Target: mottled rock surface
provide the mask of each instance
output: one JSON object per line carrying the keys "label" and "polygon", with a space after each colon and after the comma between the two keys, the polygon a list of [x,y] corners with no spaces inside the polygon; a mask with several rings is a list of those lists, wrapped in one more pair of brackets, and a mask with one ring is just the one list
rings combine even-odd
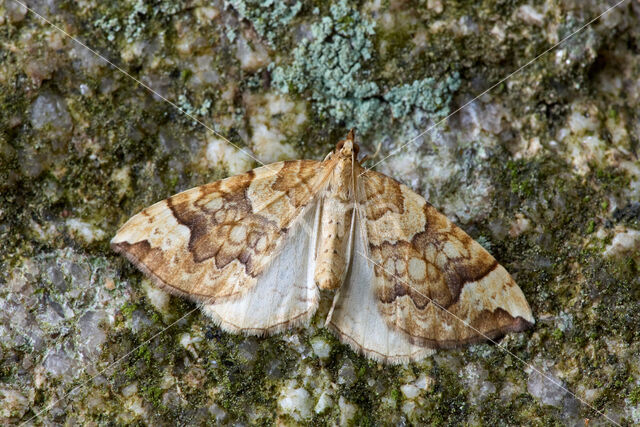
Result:
{"label": "mottled rock surface", "polygon": [[[127,76],[11,0],[0,0],[0,423],[71,424],[290,424],[585,425],[604,425],[608,418],[624,425],[640,424],[640,15],[640,1],[629,0],[473,102],[467,103],[607,9],[615,1],[577,0],[398,1],[262,2],[258,0],[118,2],[52,0],[28,2],[35,10],[127,72]],[[220,331],[190,303],[157,290],[141,273],[109,250],[108,243],[120,224],[140,209],[177,192],[269,162],[295,158],[322,158],[355,125],[362,151],[374,157],[367,163],[413,187],[488,249],[511,272],[529,300],[537,321],[534,329],[505,337],[499,344],[444,351],[409,366],[382,366],[356,355],[324,329],[320,313],[308,327],[267,338],[233,336]]]}

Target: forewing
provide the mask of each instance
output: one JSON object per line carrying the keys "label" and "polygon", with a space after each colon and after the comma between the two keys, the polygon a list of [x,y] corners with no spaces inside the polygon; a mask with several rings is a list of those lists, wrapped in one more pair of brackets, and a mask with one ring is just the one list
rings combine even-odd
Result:
{"label": "forewing", "polygon": [[265,335],[280,331],[286,328],[305,323],[313,316],[319,304],[319,291],[314,279],[316,242],[320,213],[320,200],[313,200],[293,222],[281,248],[270,262],[263,274],[259,275],[253,288],[238,297],[213,304],[204,304],[203,311],[212,317],[216,323],[226,331],[256,335]]}
{"label": "forewing", "polygon": [[168,291],[200,301],[221,302],[237,298],[256,286],[259,278],[282,250],[285,241],[289,238],[296,219],[311,205],[323,180],[323,164],[316,161],[300,160],[272,164],[249,172],[188,190],[157,203],[134,216],[123,225],[111,242],[112,248],[125,256],[158,285]]}
{"label": "forewing", "polygon": [[377,308],[388,326],[402,333],[410,343],[421,347],[436,348],[452,347],[496,337],[510,331],[522,331],[534,322],[530,308],[522,292],[507,272],[486,250],[409,188],[380,173],[366,171],[359,182],[359,202],[366,244],[366,254],[373,266],[373,280],[371,284],[376,298]]}

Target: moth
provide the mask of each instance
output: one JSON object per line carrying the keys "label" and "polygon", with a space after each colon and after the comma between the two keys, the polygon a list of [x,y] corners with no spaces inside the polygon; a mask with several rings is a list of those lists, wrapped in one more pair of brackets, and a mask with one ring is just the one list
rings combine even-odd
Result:
{"label": "moth", "polygon": [[450,348],[495,338],[512,331],[523,331],[535,322],[523,293],[505,269],[480,245],[410,188],[383,174],[363,168],[358,158],[359,149],[352,130],[323,161],[301,160],[278,162],[176,194],[147,208],[128,220],[111,240],[111,247],[130,261],[162,289],[200,303],[203,311],[225,331],[255,335],[267,335],[308,323],[319,306],[320,290],[335,291],[325,325],[356,351],[380,362],[401,363],[418,360],[441,348]]}

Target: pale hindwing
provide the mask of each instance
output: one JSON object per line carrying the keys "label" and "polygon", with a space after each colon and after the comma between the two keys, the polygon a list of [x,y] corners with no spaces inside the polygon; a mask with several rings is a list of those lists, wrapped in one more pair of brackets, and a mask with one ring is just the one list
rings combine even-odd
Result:
{"label": "pale hindwing", "polygon": [[422,359],[435,351],[411,343],[403,333],[390,326],[388,320],[378,308],[379,300],[372,285],[374,281],[374,265],[368,258],[367,254],[366,231],[362,224],[362,218],[358,213],[355,217],[355,232],[353,236],[353,245],[350,269],[344,282],[334,297],[333,305],[327,319],[327,326],[334,331],[341,341],[346,343],[356,351],[377,361],[397,364]]}
{"label": "pale hindwing", "polygon": [[[407,341],[415,345],[432,348],[453,347],[496,337],[510,331],[522,331],[534,322],[530,308],[522,292],[507,272],[486,250],[409,188],[380,173],[366,172],[358,183],[360,212],[365,219],[366,247],[368,255],[374,263],[373,276],[369,284],[375,297],[375,307],[390,328],[403,334]],[[362,262],[354,260],[357,267]],[[352,310],[361,309],[355,305]],[[372,329],[369,334],[378,333]]]}
{"label": "pale hindwing", "polygon": [[244,294],[236,298],[218,303],[203,305],[203,311],[212,317],[216,323],[226,331],[256,335],[270,334],[291,327],[308,322],[315,312],[319,303],[319,291],[314,279],[315,263],[315,251],[320,212],[320,200],[314,200],[294,221],[281,249],[258,278],[254,287]]}
{"label": "pale hindwing", "polygon": [[[269,265],[284,246],[304,244],[296,240],[298,231],[291,229],[296,219],[314,200],[328,173],[320,162],[300,160],[277,163],[180,193],[143,210],[123,225],[111,242],[112,248],[125,256],[158,285],[168,291],[199,301],[220,302],[237,298],[255,287]],[[295,283],[278,283],[281,292],[286,287],[293,287]]]}

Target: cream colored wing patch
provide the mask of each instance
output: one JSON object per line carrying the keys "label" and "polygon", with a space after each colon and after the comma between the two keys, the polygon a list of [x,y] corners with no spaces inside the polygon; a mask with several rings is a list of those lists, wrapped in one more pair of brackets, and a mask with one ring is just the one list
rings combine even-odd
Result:
{"label": "cream colored wing patch", "polygon": [[[382,174],[369,171],[363,174],[359,186],[360,213],[364,217],[368,256],[374,264],[372,286],[377,308],[388,326],[404,335],[407,341],[420,347],[437,348],[449,348],[497,337],[511,331],[521,331],[533,324],[534,319],[523,293],[506,271],[486,250],[409,188]],[[359,308],[349,307],[353,311]]]}
{"label": "cream colored wing patch", "polygon": [[277,163],[180,193],[156,204],[135,215],[123,225],[111,242],[112,248],[125,256],[158,285],[168,291],[200,301],[220,302],[238,297],[256,286],[260,277],[288,239],[294,238],[291,227],[297,217],[314,199],[325,178],[320,162],[301,160]]}
{"label": "cream colored wing patch", "polygon": [[244,294],[234,299],[214,304],[204,304],[203,311],[214,319],[217,324],[228,332],[261,335],[269,334],[308,322],[315,312],[319,303],[319,292],[314,280],[316,239],[320,213],[318,200],[306,207],[290,228],[289,235],[275,257],[268,265],[264,273],[257,277],[255,286]]}
{"label": "cream colored wing patch", "polygon": [[374,281],[374,264],[362,254],[367,254],[367,248],[366,237],[358,214],[356,215],[352,262],[347,276],[342,286],[335,295],[332,309],[327,318],[327,326],[334,331],[341,341],[347,344],[356,351],[377,361],[397,364],[422,359],[435,351],[412,343],[407,338],[405,334],[389,325],[389,319],[379,309],[379,299],[375,289],[372,285]]}

